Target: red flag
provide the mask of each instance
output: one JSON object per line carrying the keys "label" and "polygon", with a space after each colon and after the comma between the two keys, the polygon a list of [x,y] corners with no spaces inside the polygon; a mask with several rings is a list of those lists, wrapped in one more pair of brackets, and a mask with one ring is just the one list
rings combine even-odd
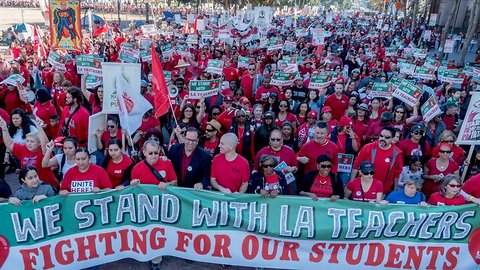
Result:
{"label": "red flag", "polygon": [[38,56],[42,58],[46,58],[47,54],[47,50],[48,51],[40,36],[38,32],[37,26],[35,24],[33,31],[34,29],[33,35],[34,47],[34,51],[36,51]]}
{"label": "red flag", "polygon": [[38,53],[40,42],[40,38],[38,34],[37,27],[38,26],[34,25],[33,39],[33,43],[34,51],[37,51]]}
{"label": "red flag", "polygon": [[151,49],[152,61],[152,74],[153,76],[152,81],[155,97],[154,95],[155,109],[155,116],[159,117],[167,113],[170,106],[170,100],[169,93],[164,75],[162,66],[155,50],[154,46],[153,44]]}
{"label": "red flag", "polygon": [[198,16],[197,16],[194,21],[193,27],[194,31],[194,33],[197,33],[197,26]]}
{"label": "red flag", "polygon": [[186,32],[187,34],[190,32],[189,28],[189,24],[187,19],[185,22],[184,30],[183,28],[185,34]]}
{"label": "red flag", "polygon": [[94,29],[93,36],[95,37],[101,35],[102,33],[106,33],[110,32],[110,28],[107,21],[104,16],[103,20],[104,18],[104,24],[103,26],[98,28],[95,31]]}

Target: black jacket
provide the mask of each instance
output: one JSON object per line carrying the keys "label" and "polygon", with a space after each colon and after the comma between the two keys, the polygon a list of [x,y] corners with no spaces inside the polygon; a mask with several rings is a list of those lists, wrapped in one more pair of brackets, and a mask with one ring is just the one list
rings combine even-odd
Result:
{"label": "black jacket", "polygon": [[[258,172],[256,172],[251,175],[248,186],[247,193],[259,193],[260,189],[263,189],[265,186],[265,178],[262,173]],[[296,185],[296,181],[294,181],[287,185],[287,181],[283,175],[278,175],[279,183],[281,187],[281,194],[284,195],[297,195]]]}
{"label": "black jacket", "polygon": [[193,156],[186,173],[186,179],[182,179],[182,161],[185,144],[176,144],[171,146],[170,150],[168,151],[167,156],[171,161],[176,174],[177,174],[178,186],[185,187],[193,188],[196,183],[201,182],[206,189],[210,183],[210,178],[211,158],[209,154],[204,150],[197,146],[193,153]]}

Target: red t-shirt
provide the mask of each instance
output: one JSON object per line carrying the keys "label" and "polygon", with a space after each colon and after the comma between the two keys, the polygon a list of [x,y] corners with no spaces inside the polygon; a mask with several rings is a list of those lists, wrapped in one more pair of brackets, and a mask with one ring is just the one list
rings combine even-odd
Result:
{"label": "red t-shirt", "polygon": [[454,161],[450,160],[447,167],[444,171],[440,171],[437,167],[436,164],[436,160],[438,159],[432,159],[427,162],[426,167],[427,167],[429,171],[429,175],[441,175],[445,176],[449,174],[453,173],[458,170],[459,170],[459,168],[458,164]]}
{"label": "red t-shirt", "polygon": [[63,180],[61,183],[61,190],[66,190],[73,193],[87,192],[91,192],[94,187],[97,187],[101,189],[105,189],[112,188],[112,184],[106,171],[101,167],[94,164],[90,164],[86,172],[80,172],[77,166],[73,167],[66,172]]}
{"label": "red t-shirt", "polygon": [[334,120],[340,121],[341,116],[345,115],[345,112],[348,108],[349,104],[349,99],[346,95],[342,95],[339,99],[333,93],[332,95],[328,96],[325,101],[325,106],[330,106],[332,110],[332,116]]}
{"label": "red t-shirt", "polygon": [[122,179],[126,169],[130,166],[133,162],[130,157],[124,154],[122,154],[122,161],[118,164],[113,162],[111,159],[107,166],[106,170],[107,172],[113,187],[116,187],[122,184]]}
{"label": "red t-shirt", "polygon": [[478,174],[465,181],[465,182],[462,188],[463,191],[475,197],[476,198],[480,198],[480,174]]}
{"label": "red t-shirt", "polygon": [[244,90],[244,96],[248,98],[252,103],[253,99],[253,87],[254,77],[250,77],[250,75],[248,74],[242,75],[240,87]]}
{"label": "red t-shirt", "polygon": [[[403,167],[403,161],[401,151],[393,145],[388,149],[385,150],[379,147],[378,146],[378,142],[374,142],[366,145],[362,148],[354,162],[354,169],[358,169],[361,162],[364,161],[371,161],[372,154],[374,147],[376,150],[375,159],[373,163],[375,168],[374,178],[382,182],[384,186],[385,193],[390,192],[393,184],[393,179],[399,177]],[[394,146],[398,153],[396,157],[395,163],[392,165]],[[390,168],[393,170],[390,173]]]}
{"label": "red t-shirt", "polygon": [[211,178],[215,178],[219,185],[230,190],[232,192],[238,192],[242,184],[249,182],[250,169],[248,161],[243,157],[239,154],[233,161],[227,161],[224,154],[218,154],[213,158],[211,172]]}
{"label": "red t-shirt", "polygon": [[352,118],[354,117],[351,118],[352,124],[353,122],[352,128],[355,133],[360,139],[362,141],[364,141],[368,130],[373,122],[369,119],[365,124],[365,121],[357,121]]}
{"label": "red t-shirt", "polygon": [[279,98],[280,96],[280,92],[276,86],[272,86],[269,88],[268,89],[266,88],[262,85],[257,90],[255,96],[255,100],[262,99],[263,99],[267,100],[270,94],[274,92],[278,94]]}
{"label": "red t-shirt", "polygon": [[[139,179],[141,184],[155,184],[155,185],[159,184],[159,181],[152,172],[147,166],[144,161],[142,161],[133,167],[131,175],[131,179]],[[157,163],[151,166],[157,170],[162,177],[163,177],[165,182],[169,182],[172,181],[177,180],[177,176],[173,168],[171,161],[164,157],[160,157]]]}
{"label": "red t-shirt", "polygon": [[117,140],[122,141],[122,130],[120,127],[117,132],[115,137],[111,137],[110,134],[111,133],[107,130],[102,133],[101,137],[101,141],[104,149],[108,148],[109,143],[112,138],[116,138]]}
{"label": "red t-shirt", "polygon": [[101,111],[102,111],[102,104],[98,102],[97,101],[95,97],[95,93],[92,93],[88,101],[91,104],[92,108],[92,114],[95,114]]}
{"label": "red t-shirt", "polygon": [[[86,147],[87,143],[88,134],[89,112],[82,106],[72,117],[69,123],[69,132],[70,136],[75,137],[78,141],[79,147]],[[61,127],[67,122],[70,117],[71,113],[69,111],[71,107],[65,107],[60,118],[59,130],[57,136],[62,136],[61,131]]]}
{"label": "red t-shirt", "polygon": [[329,198],[333,194],[333,190],[331,180],[329,175],[325,176],[323,176],[317,175],[310,189],[310,192],[315,194],[318,197],[325,198]]}
{"label": "red t-shirt", "polygon": [[337,169],[338,161],[338,149],[337,145],[332,142],[328,140],[323,144],[319,143],[314,140],[311,140],[301,147],[300,151],[298,152],[297,157],[301,157],[304,156],[309,158],[309,162],[305,166],[305,174],[312,171],[317,170],[317,165],[316,160],[319,155],[325,154],[331,158],[333,167],[332,168],[332,172],[336,173]]}
{"label": "red t-shirt", "polygon": [[430,156],[431,152],[430,145],[428,142],[425,142],[426,147],[425,148],[425,153],[422,152],[422,148],[418,143],[414,143],[411,139],[406,139],[397,144],[398,147],[402,150],[405,164],[407,163],[411,156],[416,155],[421,157],[425,157]]}
{"label": "red t-shirt", "polygon": [[141,125],[138,129],[140,131],[145,132],[152,128],[154,128],[158,126],[160,126],[160,122],[156,117],[152,116],[145,120],[143,117]]}
{"label": "red t-shirt", "polygon": [[203,149],[213,156],[214,153],[219,144],[219,141],[218,137],[215,137],[215,141],[213,143],[209,141],[208,140],[204,142],[204,146]]}
{"label": "red t-shirt", "polygon": [[383,193],[384,191],[382,182],[374,178],[370,187],[367,191],[362,192],[361,179],[358,177],[347,183],[347,184],[346,188],[352,192],[352,200],[359,201],[364,201],[368,202],[372,201],[376,201],[377,195],[379,193]]}
{"label": "red t-shirt", "polygon": [[[337,140],[336,144],[338,148],[338,152],[341,153],[346,153],[347,151],[346,147],[347,135],[345,134],[340,134],[340,132],[337,136]],[[360,140],[356,134],[355,137],[354,137],[356,141],[358,146],[360,146]]]}
{"label": "red t-shirt", "polygon": [[5,105],[5,110],[9,113],[10,113],[15,109],[19,108],[20,109],[25,110],[25,103],[20,99],[19,94],[17,90],[10,91],[5,89],[4,93],[4,97],[3,97]]}
{"label": "red t-shirt", "polygon": [[55,86],[55,87],[52,88],[51,93],[52,98],[52,102],[55,106],[59,114],[62,113],[62,110],[60,110],[66,106],[66,94],[63,88]]}
{"label": "red t-shirt", "polygon": [[275,125],[280,128],[282,128],[283,123],[286,123],[284,122],[289,121],[291,123],[296,123],[296,119],[295,117],[292,113],[288,113],[285,119],[284,120],[280,120],[277,115],[277,118],[275,120]]}
{"label": "red t-shirt", "polygon": [[39,147],[37,151],[32,152],[27,149],[26,145],[22,145],[14,142],[13,147],[13,155],[20,160],[20,167],[32,166],[36,168],[38,172],[39,179],[49,184],[58,189],[59,184],[50,168],[43,168],[41,164],[42,164],[42,160],[44,155]]}
{"label": "red t-shirt", "polygon": [[223,72],[225,75],[225,81],[230,82],[232,80],[237,80],[239,77],[238,70],[236,68],[230,67],[228,68],[223,68]]}
{"label": "red t-shirt", "polygon": [[298,166],[298,162],[295,155],[294,151],[290,148],[286,146],[282,146],[280,150],[279,151],[275,151],[269,146],[265,146],[267,147],[262,148],[257,154],[255,159],[254,170],[259,171],[259,164],[260,158],[264,155],[268,155],[276,157],[277,161],[277,163],[285,162],[287,166],[293,166],[297,167]]}
{"label": "red t-shirt", "polygon": [[435,192],[435,193],[431,195],[430,199],[428,201],[429,204],[439,206],[455,206],[462,205],[467,203],[465,199],[462,195],[457,195],[456,197],[452,198],[447,198],[443,196],[442,196],[440,192]]}

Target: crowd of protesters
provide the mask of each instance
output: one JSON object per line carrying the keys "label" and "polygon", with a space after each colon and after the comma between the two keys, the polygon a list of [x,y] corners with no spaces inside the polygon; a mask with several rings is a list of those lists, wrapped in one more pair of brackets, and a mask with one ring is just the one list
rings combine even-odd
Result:
{"label": "crowd of protesters", "polygon": [[[473,92],[478,91],[480,78],[466,73],[462,84],[415,78],[400,71],[400,61],[423,66],[426,59],[407,54],[407,48],[420,48],[428,46],[421,37],[409,32],[409,22],[385,20],[390,30],[375,30],[377,17],[368,18],[353,14],[326,24],[322,16],[298,19],[297,28],[322,27],[332,33],[321,47],[312,45],[312,34],[296,38],[293,26],[286,26],[284,18],[274,19],[266,37],[295,41],[298,47],[292,52],[262,48],[259,40],[246,44],[226,44],[213,40],[201,45],[191,44],[189,58],[176,51],[170,57],[162,56],[162,45],[185,44],[186,34],[151,36],[165,70],[173,72],[169,83],[178,89],[178,94],[171,97],[172,109],[165,115],[156,119],[153,109],[144,115],[140,128],[132,135],[122,129],[117,115],[109,115],[104,128],[95,133],[97,152],[88,153],[88,116],[102,111],[103,85],[88,90],[86,76],[77,74],[74,57],[79,54],[91,54],[111,62],[119,62],[118,55],[123,42],[137,42],[142,35],[140,29],[131,29],[126,33],[115,27],[110,37],[103,35],[84,39],[82,51],[64,55],[66,70],[56,70],[33,49],[32,40],[16,41],[11,46],[13,61],[2,61],[0,68],[0,81],[15,73],[25,77],[25,84],[3,85],[0,94],[0,125],[1,131],[0,156],[5,158],[0,167],[0,196],[19,206],[26,199],[37,201],[56,194],[64,196],[78,192],[96,192],[107,189],[121,189],[128,185],[155,184],[163,191],[167,186],[189,187],[197,190],[210,189],[225,193],[254,193],[265,198],[274,198],[280,195],[298,195],[312,198],[342,199],[385,204],[445,205],[480,204],[480,148],[476,147],[471,159],[467,161],[465,149],[455,143]],[[369,94],[375,82],[389,82],[394,77],[403,78],[420,87],[429,86],[443,111],[428,122],[423,120],[420,108],[429,96],[427,90],[413,107],[396,98],[373,97]],[[198,99],[189,98],[190,80],[207,80],[221,77],[221,89],[216,96]],[[272,85],[272,76],[288,66],[284,60],[287,56],[298,57],[296,78],[290,86]],[[150,62],[142,62],[141,94],[155,106]],[[312,75],[331,73],[335,76],[330,83],[318,89],[309,87]],[[6,173],[18,173],[21,187],[12,193],[4,180]],[[206,67],[209,59],[224,60],[223,75],[212,74]],[[429,53],[441,68],[463,71],[464,67]],[[348,154],[354,156],[351,171],[339,170],[339,164],[347,164],[339,154]],[[249,56],[250,60],[247,67],[239,67],[238,56]],[[183,26],[168,20],[168,26],[177,31],[183,31]],[[34,91],[36,100],[30,101],[25,98],[24,91]],[[386,54],[386,47],[398,47],[394,54]],[[464,169],[466,173],[465,183],[459,178]],[[152,263],[152,270],[159,265],[160,259]],[[427,27],[421,24],[418,31]],[[234,37],[240,34],[232,30]]]}

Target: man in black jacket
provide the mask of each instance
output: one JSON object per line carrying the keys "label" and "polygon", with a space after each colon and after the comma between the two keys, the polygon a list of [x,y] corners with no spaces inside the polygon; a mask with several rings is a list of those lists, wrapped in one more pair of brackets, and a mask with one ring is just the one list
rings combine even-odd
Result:
{"label": "man in black jacket", "polygon": [[188,128],[185,134],[185,143],[172,145],[167,154],[168,159],[170,159],[173,165],[175,171],[178,177],[178,186],[193,188],[197,190],[200,190],[207,187],[210,183],[211,156],[207,152],[198,146],[199,136],[198,130],[194,128]]}

